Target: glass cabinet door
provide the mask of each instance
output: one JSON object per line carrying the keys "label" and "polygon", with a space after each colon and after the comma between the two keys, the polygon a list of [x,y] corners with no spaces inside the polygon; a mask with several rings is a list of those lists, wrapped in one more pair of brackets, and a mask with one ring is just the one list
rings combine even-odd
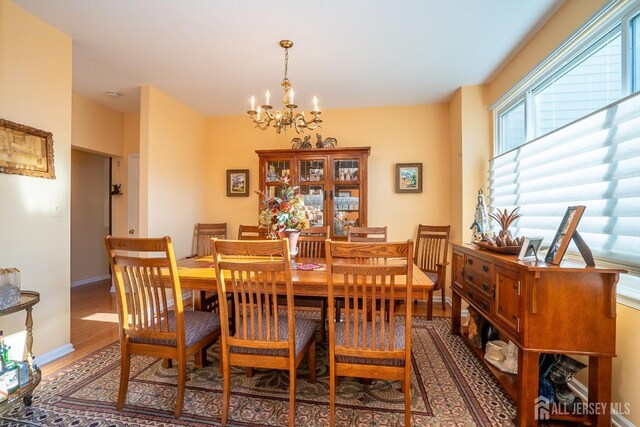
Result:
{"label": "glass cabinet door", "polygon": [[310,225],[311,227],[324,226],[325,207],[324,200],[324,185],[308,185],[304,184],[300,186],[300,191],[303,196],[305,206],[309,207],[311,212]]}
{"label": "glass cabinet door", "polygon": [[333,161],[334,165],[334,181],[346,181],[350,182],[359,181],[360,169],[360,163],[359,159],[337,159]]}
{"label": "glass cabinet door", "polygon": [[360,226],[360,191],[358,185],[335,184],[334,189],[334,225],[334,236],[346,236],[350,226]]}
{"label": "glass cabinet door", "polygon": [[300,160],[298,164],[298,183],[300,187],[300,191],[304,198],[305,206],[309,206],[311,213],[310,226],[325,226],[325,195],[326,159],[319,158],[317,159],[308,159]]}
{"label": "glass cabinet door", "polygon": [[280,182],[282,178],[286,176],[291,177],[290,160],[268,160],[266,167],[266,183],[276,183]]}

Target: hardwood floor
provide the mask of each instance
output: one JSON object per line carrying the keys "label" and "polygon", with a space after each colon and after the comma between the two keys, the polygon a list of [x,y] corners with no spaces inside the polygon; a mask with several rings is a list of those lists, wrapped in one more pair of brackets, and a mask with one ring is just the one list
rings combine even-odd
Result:
{"label": "hardwood floor", "polygon": [[[75,351],[68,355],[41,367],[44,376],[48,375],[117,340],[118,340],[118,323],[115,293],[110,293],[111,281],[106,280],[90,284],[71,288],[71,323],[70,338]],[[451,316],[451,309],[449,305],[444,312],[439,303],[434,305],[433,316]],[[419,302],[413,306],[414,315],[421,316],[426,316],[426,302]],[[401,309],[402,305],[398,305],[397,309]]]}

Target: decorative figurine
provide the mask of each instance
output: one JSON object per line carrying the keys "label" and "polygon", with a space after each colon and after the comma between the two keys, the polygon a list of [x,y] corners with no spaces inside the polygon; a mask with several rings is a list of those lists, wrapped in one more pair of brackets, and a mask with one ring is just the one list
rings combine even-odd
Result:
{"label": "decorative figurine", "polygon": [[324,140],[323,142],[322,137],[320,134],[316,134],[317,141],[316,144],[316,148],[332,148],[337,146],[337,142],[336,138],[330,137]]}
{"label": "decorative figurine", "polygon": [[120,192],[121,184],[114,184],[112,185],[113,189],[110,194],[112,195],[116,195],[121,194]]}
{"label": "decorative figurine", "polygon": [[311,139],[311,135],[306,135],[303,140],[297,137],[292,139],[292,149],[310,149],[312,148]]}
{"label": "decorative figurine", "polygon": [[490,226],[487,214],[487,208],[484,197],[483,190],[481,189],[478,191],[477,204],[474,216],[474,221],[470,228],[473,230],[473,240],[477,241],[482,239],[481,234],[490,232]]}

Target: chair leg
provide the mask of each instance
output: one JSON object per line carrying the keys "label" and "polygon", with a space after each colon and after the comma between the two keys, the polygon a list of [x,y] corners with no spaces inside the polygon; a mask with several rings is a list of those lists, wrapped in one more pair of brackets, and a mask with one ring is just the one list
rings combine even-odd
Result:
{"label": "chair leg", "polygon": [[427,320],[432,320],[433,310],[433,290],[431,290],[430,292],[429,290],[427,305]]}
{"label": "chair leg", "polygon": [[187,369],[186,361],[186,357],[178,357],[178,369],[177,390],[177,394],[175,408],[175,417],[180,418],[182,411],[184,399],[186,384]]}
{"label": "chair leg", "polygon": [[404,388],[403,393],[404,391],[405,413],[405,426],[407,427],[411,426],[411,397],[410,374],[410,369],[407,369],[407,373],[405,375],[405,379],[403,382]]}
{"label": "chair leg", "polygon": [[441,302],[443,312],[445,309],[446,311],[445,302],[445,287],[443,283],[441,290]]}
{"label": "chair leg", "polygon": [[324,342],[325,340],[326,328],[325,323],[326,325],[327,309],[327,299],[322,299],[320,303],[320,338],[317,342]]}
{"label": "chair leg", "polygon": [[289,427],[295,427],[295,404],[296,382],[296,372],[295,367],[292,369],[290,369],[290,385],[289,394],[290,392],[289,400],[289,404],[290,408],[289,413]]}
{"label": "chair leg", "polygon": [[221,415],[221,425],[223,426],[227,424],[228,418],[230,399],[230,383],[231,371],[230,366],[228,362],[228,357],[225,355],[222,360],[223,382],[222,412]]}
{"label": "chair leg", "polygon": [[316,381],[316,344],[314,339],[308,351],[309,363],[309,379],[310,383],[314,384]]}
{"label": "chair leg", "polygon": [[329,426],[335,426],[335,397],[336,393],[337,379],[334,372],[334,366],[335,365],[331,364],[330,371],[330,419]]}
{"label": "chair leg", "polygon": [[225,374],[224,373],[223,368],[223,353],[222,344],[223,343],[219,342],[219,370],[221,375]]}
{"label": "chair leg", "polygon": [[168,358],[167,359],[163,359],[163,360],[162,364],[163,368],[168,369],[172,367],[172,359]]}
{"label": "chair leg", "polygon": [[117,404],[117,409],[122,410],[125,404],[126,400],[127,391],[130,372],[130,356],[126,350],[121,350],[121,366],[120,381],[118,397]]}
{"label": "chair leg", "polygon": [[246,377],[248,378],[252,378],[253,376],[253,368],[251,367],[247,367],[246,370]]}

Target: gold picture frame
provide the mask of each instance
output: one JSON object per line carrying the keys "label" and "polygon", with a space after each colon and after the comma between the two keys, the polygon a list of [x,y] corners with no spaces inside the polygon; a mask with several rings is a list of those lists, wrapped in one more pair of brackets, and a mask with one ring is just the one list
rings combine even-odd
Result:
{"label": "gold picture frame", "polygon": [[236,170],[227,170],[227,197],[242,197],[249,196],[249,169],[244,169],[240,170],[234,169]]}
{"label": "gold picture frame", "polygon": [[52,133],[9,121],[4,119],[0,119],[0,173],[13,174],[50,179],[55,179],[53,140]]}

